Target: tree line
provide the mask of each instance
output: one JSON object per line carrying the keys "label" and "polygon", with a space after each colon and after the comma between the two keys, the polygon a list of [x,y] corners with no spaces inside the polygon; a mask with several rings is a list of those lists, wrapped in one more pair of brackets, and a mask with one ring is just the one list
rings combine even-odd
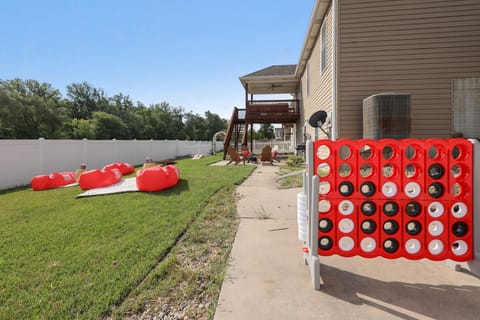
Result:
{"label": "tree line", "polygon": [[101,89],[94,87],[86,82],[69,84],[66,89],[66,98],[49,83],[41,83],[35,80],[23,80],[18,78],[11,80],[0,80],[0,139],[36,139],[40,137],[51,139],[111,139],[126,140],[130,139],[147,140],[151,139],[210,140],[216,132],[226,130],[227,121],[208,111],[202,116],[192,112],[187,112],[181,107],[172,107],[166,102],[146,106],[140,102],[134,103],[129,96],[120,93],[110,97]]}

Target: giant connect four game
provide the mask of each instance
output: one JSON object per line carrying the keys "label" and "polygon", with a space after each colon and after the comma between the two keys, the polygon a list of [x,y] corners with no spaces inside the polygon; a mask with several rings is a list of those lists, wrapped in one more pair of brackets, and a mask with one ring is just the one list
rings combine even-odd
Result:
{"label": "giant connect four game", "polygon": [[313,174],[319,177],[318,196],[318,255],[324,256],[335,254],[343,256],[352,256],[396,258],[444,260],[467,261],[473,259],[473,144],[467,139],[440,139],[368,140],[318,140],[313,142]]}

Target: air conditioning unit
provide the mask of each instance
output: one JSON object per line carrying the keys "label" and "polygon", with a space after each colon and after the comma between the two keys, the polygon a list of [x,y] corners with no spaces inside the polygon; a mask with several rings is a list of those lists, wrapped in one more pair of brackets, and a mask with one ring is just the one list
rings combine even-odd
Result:
{"label": "air conditioning unit", "polygon": [[462,79],[457,79],[453,80],[452,101],[453,123],[453,133],[461,133],[463,137],[480,139],[480,78],[464,78]]}
{"label": "air conditioning unit", "polygon": [[410,94],[386,93],[379,93],[363,99],[363,137],[371,139],[381,139],[386,138],[401,139],[410,137]]}

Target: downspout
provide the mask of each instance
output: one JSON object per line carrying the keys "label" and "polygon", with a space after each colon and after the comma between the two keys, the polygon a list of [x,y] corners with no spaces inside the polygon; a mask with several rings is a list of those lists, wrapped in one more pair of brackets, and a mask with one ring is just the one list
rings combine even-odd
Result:
{"label": "downspout", "polygon": [[333,11],[332,24],[333,28],[332,29],[332,75],[332,108],[331,131],[331,140],[337,140],[337,119],[338,115],[337,96],[337,76],[338,72],[337,63],[337,45],[338,41],[337,37],[338,23],[338,5],[337,0],[332,0],[332,13]]}

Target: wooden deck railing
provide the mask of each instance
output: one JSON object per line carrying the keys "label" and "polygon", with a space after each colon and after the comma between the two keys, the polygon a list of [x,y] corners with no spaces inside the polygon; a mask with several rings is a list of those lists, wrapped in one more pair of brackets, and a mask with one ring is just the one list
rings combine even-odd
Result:
{"label": "wooden deck railing", "polygon": [[246,120],[253,123],[294,123],[300,118],[299,107],[299,100],[257,100],[255,101],[248,101],[246,108]]}

